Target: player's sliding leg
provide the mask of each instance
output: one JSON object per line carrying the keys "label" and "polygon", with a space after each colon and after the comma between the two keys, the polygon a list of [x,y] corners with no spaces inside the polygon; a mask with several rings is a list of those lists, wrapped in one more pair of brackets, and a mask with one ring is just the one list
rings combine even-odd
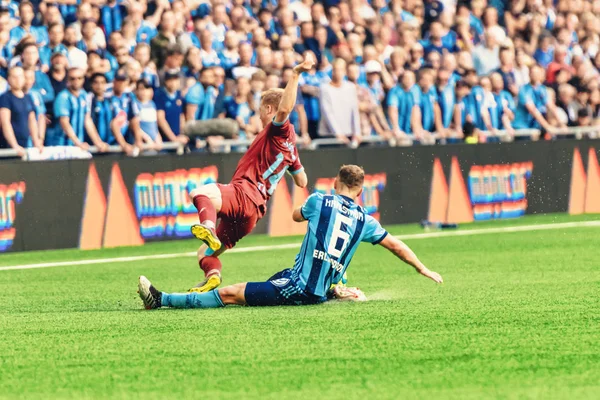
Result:
{"label": "player's sliding leg", "polygon": [[154,309],[162,307],[181,308],[214,308],[223,307],[228,304],[246,305],[245,296],[246,283],[242,283],[226,287],[219,290],[213,290],[203,293],[164,293],[155,288],[145,276],[139,276],[138,292],[143,302],[146,309]]}
{"label": "player's sliding leg", "polygon": [[327,298],[307,294],[298,288],[289,278],[289,270],[285,270],[270,278],[268,282],[254,282],[242,283],[203,293],[164,293],[155,288],[145,276],[139,278],[138,292],[146,309],[153,309],[162,307],[183,308],[216,308],[231,304],[255,306],[299,305],[318,304],[324,302]]}
{"label": "player's sliding leg", "polygon": [[216,184],[208,184],[195,189],[189,193],[194,205],[198,209],[199,224],[194,224],[191,228],[191,233],[198,239],[204,242],[211,250],[216,251],[221,248],[221,242],[217,236],[216,231],[216,226],[217,214],[220,210],[222,206],[222,201],[221,192]]}

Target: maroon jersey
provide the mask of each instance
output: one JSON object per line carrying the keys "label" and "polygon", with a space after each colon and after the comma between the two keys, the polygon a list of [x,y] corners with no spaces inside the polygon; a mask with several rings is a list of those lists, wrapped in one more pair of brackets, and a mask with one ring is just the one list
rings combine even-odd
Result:
{"label": "maroon jersey", "polygon": [[232,179],[232,183],[236,181],[249,181],[256,190],[251,190],[245,194],[258,206],[265,204],[274,192],[278,183],[289,169],[291,174],[300,173],[303,169],[296,146],[296,134],[293,126],[288,119],[280,125],[274,122],[269,123],[257,137],[239,162],[236,170]]}

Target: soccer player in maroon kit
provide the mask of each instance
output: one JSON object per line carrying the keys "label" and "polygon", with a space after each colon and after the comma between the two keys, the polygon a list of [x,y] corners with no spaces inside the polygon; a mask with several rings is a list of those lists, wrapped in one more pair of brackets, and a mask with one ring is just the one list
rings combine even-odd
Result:
{"label": "soccer player in maroon kit", "polygon": [[[299,158],[296,146],[296,134],[293,126],[289,121],[289,115],[295,107],[299,76],[302,72],[310,71],[314,64],[314,60],[310,55],[300,64],[295,67],[293,75],[284,89],[271,89],[261,95],[260,118],[265,128],[256,138],[239,162],[230,184],[209,184],[192,190],[190,195],[198,211],[200,223],[192,226],[191,231],[194,236],[205,243],[198,251],[199,264],[205,275],[206,279],[190,291],[205,292],[220,286],[222,266],[218,256],[226,250],[234,247],[237,242],[253,230],[258,220],[265,215],[267,202],[286,172],[291,174],[296,185],[304,188],[307,184],[307,177]],[[217,217],[221,219],[216,227]]]}

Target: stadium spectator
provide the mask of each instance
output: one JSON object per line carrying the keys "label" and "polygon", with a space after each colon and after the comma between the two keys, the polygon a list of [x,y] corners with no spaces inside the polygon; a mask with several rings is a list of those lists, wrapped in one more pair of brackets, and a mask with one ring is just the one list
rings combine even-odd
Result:
{"label": "stadium spectator", "polygon": [[138,101],[140,110],[139,115],[139,121],[143,142],[151,146],[157,151],[162,149],[162,139],[159,131],[156,105],[152,99],[154,95],[154,93],[151,82],[141,79],[137,81],[135,94]]}
{"label": "stadium spectator", "polygon": [[514,50],[509,47],[501,47],[499,53],[499,57],[500,65],[496,72],[500,74],[503,81],[503,89],[509,92],[515,97],[518,93],[519,87],[517,83],[516,71],[515,70]]}
{"label": "stadium spectator", "polygon": [[183,87],[191,87],[196,83],[199,76],[203,68],[201,54],[199,48],[195,47],[190,47],[185,55],[182,69],[184,76],[186,79],[186,83]]}
{"label": "stadium spectator", "polygon": [[34,87],[36,79],[36,71],[32,68],[28,69],[24,69],[24,91],[26,95],[30,96],[34,106],[35,115],[37,122],[37,132],[40,143],[43,143],[46,135],[46,106],[42,94],[37,90]]}
{"label": "stadium spectator", "polygon": [[548,102],[548,89],[543,84],[545,72],[541,66],[536,65],[531,68],[530,75],[530,82],[522,87],[519,92],[514,124],[513,125],[515,129],[543,129],[549,132],[552,128],[546,117],[555,115],[554,105]]}
{"label": "stadium spectator", "polygon": [[151,48],[151,58],[157,67],[159,69],[163,68],[169,48],[179,43],[180,34],[179,36],[176,31],[176,25],[175,14],[171,11],[166,11],[162,14],[159,33],[152,39],[150,44]]}
{"label": "stadium spectator", "polygon": [[18,26],[16,26],[10,30],[10,35],[9,48],[13,48],[27,35],[31,35],[35,39],[35,43],[40,46],[45,46],[48,42],[48,34],[46,26],[32,26],[32,23],[35,17],[35,12],[33,4],[28,1],[24,1],[19,4],[19,17],[20,21]]}
{"label": "stadium spectator", "polygon": [[137,89],[137,82],[142,78],[143,70],[141,64],[137,60],[131,59],[127,64],[125,70],[129,80],[130,84],[127,90],[134,93]]}
{"label": "stadium spectator", "polygon": [[113,32],[121,30],[123,19],[123,15],[121,7],[118,0],[107,0],[105,5],[102,6],[101,11],[101,24],[104,28],[106,36],[110,36]]}
{"label": "stadium spectator", "polygon": [[478,75],[483,76],[489,75],[492,72],[500,67],[500,63],[499,52],[500,48],[498,44],[497,32],[490,30],[486,31],[484,37],[484,42],[474,47],[472,51],[473,55],[473,63]]}
{"label": "stadium spectator", "polygon": [[64,36],[64,26],[59,23],[55,23],[49,27],[48,31],[49,35],[49,41],[47,45],[40,47],[39,52],[42,65],[42,71],[48,72],[50,66],[50,62],[52,55],[56,53],[60,53],[66,56],[68,53],[67,47],[63,44]]}
{"label": "stadium spectator", "polygon": [[[265,84],[265,90],[267,90],[275,88],[280,88],[281,84],[281,78],[278,73],[273,72],[268,75]],[[317,119],[317,123],[318,125],[318,121]]]}
{"label": "stadium spectator", "polygon": [[81,50],[85,52],[102,50],[105,46],[100,45],[94,36],[96,31],[97,26],[95,21],[91,19],[82,21],[82,37],[77,44],[77,47]]}
{"label": "stadium spectator", "polygon": [[213,48],[218,51],[223,49],[227,28],[226,23],[228,18],[226,8],[224,4],[217,3],[213,5],[211,18],[206,27],[204,28],[212,33],[213,43]]}
{"label": "stadium spectator", "polygon": [[39,52],[37,46],[32,43],[28,43],[23,47],[19,63],[24,69],[31,69],[35,70],[35,80],[34,89],[40,92],[43,97],[45,103],[48,103],[54,100],[55,94],[47,74],[44,73],[40,68]]}
{"label": "stadium spectator", "polygon": [[402,74],[399,85],[393,88],[388,95],[387,104],[387,108],[389,120],[392,131],[396,138],[404,138],[408,135],[413,135],[411,123],[411,118],[414,107],[419,107],[416,103],[418,96],[415,75],[412,71],[408,70]]}
{"label": "stadium spectator", "polygon": [[227,31],[225,35],[225,46],[223,50],[219,53],[220,60],[220,64],[225,70],[228,75],[231,75],[231,70],[240,63],[240,58],[238,49],[239,45],[239,39],[235,32],[231,31]]}
{"label": "stadium spectator", "polygon": [[141,43],[136,46],[134,50],[133,57],[137,62],[139,62],[142,68],[142,78],[145,79],[151,83],[154,89],[159,88],[160,84],[159,78],[157,72],[156,66],[151,60],[151,50],[150,46],[145,43]]}
{"label": "stadium spectator", "polygon": [[236,90],[234,96],[225,99],[225,104],[226,118],[230,118],[236,120],[240,126],[239,138],[244,139],[253,139],[255,135],[259,132],[261,127],[257,122],[256,118],[254,118],[256,110],[252,107],[253,101],[251,94],[250,82],[246,77],[242,76],[236,80]]}
{"label": "stadium spectator", "polygon": [[246,77],[248,80],[257,71],[256,67],[252,65],[252,60],[253,52],[251,44],[248,42],[240,42],[238,51],[240,59],[238,65],[232,68],[232,75],[234,79],[238,79],[240,77]]}
{"label": "stadium spectator", "polygon": [[212,34],[210,30],[204,29],[201,34],[201,47],[200,51],[202,62],[203,67],[211,67],[220,65],[220,59],[216,51],[213,47],[213,43]]}
{"label": "stadium spectator", "polygon": [[422,141],[429,141],[432,135],[437,132],[441,137],[445,136],[445,130],[442,123],[440,108],[437,99],[437,94],[434,86],[435,80],[435,73],[432,69],[424,68],[419,71],[418,76],[418,87],[419,91],[416,91],[415,105],[412,109],[411,118],[411,129],[417,140]]}
{"label": "stadium spectator", "polygon": [[494,73],[490,75],[490,81],[496,107],[492,112],[492,125],[495,129],[506,130],[510,135],[514,135],[514,130],[512,127],[512,122],[514,119],[514,115],[516,108],[514,98],[510,92],[504,89],[504,80],[500,73]]}
{"label": "stadium spectator", "polygon": [[360,142],[361,138],[360,118],[358,106],[358,98],[356,86],[345,80],[346,76],[346,62],[342,59],[337,58],[333,63],[332,78],[330,82],[321,86],[319,101],[320,103],[321,118],[318,132],[320,137],[335,137],[343,143],[350,143],[351,138],[354,142]]}
{"label": "stadium spectator", "polygon": [[470,96],[470,85],[464,80],[459,80],[455,86],[455,94],[456,96],[453,117],[453,129],[449,131],[446,139],[448,143],[456,143],[466,136],[465,131],[470,131],[470,127],[474,128],[472,121],[472,113],[471,104],[469,100]]}
{"label": "stadium spectator", "polygon": [[[54,2],[46,3],[44,2],[39,5],[39,9],[40,13],[43,17],[43,21],[45,25],[49,27],[55,24],[59,24],[63,25],[65,22],[59,6],[58,2]],[[44,11],[43,6],[46,6]]]}
{"label": "stadium spectator", "polygon": [[[347,67],[347,77],[349,81],[355,84],[358,97],[358,106],[360,114],[361,136],[366,137],[373,135],[378,135],[387,139],[391,138],[391,131],[388,125],[382,110],[380,102],[374,94],[370,92],[369,88],[365,85],[359,84],[360,70],[359,65],[355,63],[350,63]],[[371,68],[367,70],[369,76],[379,73]],[[375,61],[372,61],[379,66],[380,71],[382,67]]]}
{"label": "stadium spectator", "polygon": [[184,99],[181,93],[181,79],[179,70],[170,70],[165,72],[164,81],[164,87],[158,88],[154,99],[157,109],[157,120],[160,131],[166,139],[173,142],[177,141],[187,145],[190,137],[180,134],[185,121],[184,114]]}
{"label": "stadium spectator", "polygon": [[25,80],[23,67],[17,66],[10,69],[8,75],[9,91],[0,96],[0,121],[4,139],[2,144],[15,150],[20,158],[26,155],[25,148],[32,147],[37,147],[41,152],[43,148],[43,144],[38,135],[35,108],[31,96],[24,94]]}
{"label": "stadium spectator", "polygon": [[576,125],[576,126],[583,127],[591,126],[592,124],[592,117],[589,110],[586,108],[582,108],[578,110]]}
{"label": "stadium spectator", "polygon": [[[514,67],[515,83],[519,90],[526,84],[530,83],[530,76],[528,58],[524,50],[522,49],[517,49],[515,53],[515,69]],[[519,95],[512,92],[511,92],[515,96]]]}
{"label": "stadium spectator", "polygon": [[[94,13],[94,9],[91,3],[87,2],[82,2],[77,8],[76,14],[77,20],[68,26],[72,27],[76,32],[77,40],[80,41],[84,40],[88,43],[93,45],[98,48],[106,48],[106,39],[103,30],[97,26],[98,21],[95,17]],[[86,36],[85,29],[86,31],[85,24],[87,23],[91,23],[88,27],[88,32]],[[83,49],[82,50],[87,51],[87,49]]]}
{"label": "stadium spectator", "polygon": [[445,130],[450,129],[454,117],[455,95],[455,88],[453,82],[451,81],[452,71],[443,68],[438,71],[437,75],[436,90],[437,90],[438,102],[440,109],[442,124]]}
{"label": "stadium spectator", "polygon": [[[59,93],[63,90],[66,89],[67,79],[68,59],[67,61],[66,55],[60,52],[55,52],[51,57],[50,61],[50,65],[49,80],[54,93]],[[47,107],[49,112],[52,112],[52,109],[48,107],[49,102],[46,102]]]}
{"label": "stadium spectator", "polygon": [[87,52],[88,63],[86,72],[85,77],[86,77],[84,87],[87,92],[91,89],[91,77],[95,74],[105,74],[110,72],[110,66],[109,62],[102,57],[102,50],[92,50]]}
{"label": "stadium spectator", "polygon": [[491,81],[489,77],[482,77],[480,80],[481,93],[483,97],[481,112],[480,130],[487,132],[487,142],[495,143],[499,142],[499,138],[496,136],[501,124],[501,119],[499,115],[499,105],[496,101],[493,91]]}
{"label": "stadium spectator", "polygon": [[560,45],[555,49],[554,56],[554,60],[547,65],[546,76],[546,84],[550,85],[554,84],[556,80],[556,74],[561,70],[567,70],[568,72],[572,72],[572,68],[567,62],[568,51],[565,46]]}
{"label": "stadium spectator", "polygon": [[179,45],[173,45],[167,49],[165,62],[162,68],[158,70],[159,81],[162,81],[164,79],[164,75],[167,70],[177,69],[181,69],[183,67],[184,55],[182,49]]}
{"label": "stadium spectator", "polygon": [[128,89],[130,84],[128,76],[124,70],[118,70],[113,83],[113,94],[111,98],[111,108],[112,112],[111,131],[116,141],[128,155],[134,154],[134,145],[139,148],[142,144],[143,136],[139,124],[139,106],[137,101]]}
{"label": "stadium spectator", "polygon": [[[594,114],[590,103],[591,90],[587,87],[583,87],[576,92],[575,100],[573,106],[575,112],[579,115],[579,113],[583,108],[586,112],[586,116],[590,117]],[[576,126],[578,121],[571,121],[571,126]]]}
{"label": "stadium spectator", "polygon": [[105,151],[107,146],[105,142],[101,141],[88,109],[88,103],[85,91],[83,91],[84,77],[84,70],[77,68],[70,68],[67,74],[67,88],[58,94],[54,103],[54,117],[59,120],[59,125],[61,129],[53,133],[61,136],[54,140],[60,140],[63,145],[77,146],[84,150],[88,150],[89,146],[86,137],[101,150],[99,151]]}
{"label": "stadium spectator", "polygon": [[[101,73],[94,73],[90,79],[91,93],[88,98],[88,109],[95,127],[101,140],[109,145],[116,145],[118,144],[114,136],[111,131],[112,114],[111,107],[111,101],[107,93],[107,87],[108,81],[105,75]],[[92,144],[88,136],[87,140],[88,144]]]}
{"label": "stadium spectator", "polygon": [[534,60],[542,67],[547,68],[550,63],[554,60],[554,48],[552,45],[552,37],[550,33],[547,33],[542,35],[539,39],[539,43],[533,55]]}
{"label": "stadium spectator", "polygon": [[[251,105],[254,110],[258,110],[260,106],[261,97],[263,90],[264,92],[267,77],[266,73],[262,70],[260,70],[253,74],[250,80],[251,91],[250,95],[252,99]],[[286,71],[283,72],[282,77],[284,76]]]}
{"label": "stadium spectator", "polygon": [[69,68],[77,68],[83,70],[87,69],[87,57],[86,53],[77,47],[78,42],[77,37],[77,33],[74,27],[66,27],[65,32],[64,43],[67,49],[67,56],[69,63]]}
{"label": "stadium spectator", "polygon": [[[152,19],[144,19],[144,15],[147,10],[147,4],[144,2],[133,2],[129,3],[128,12],[128,16],[123,23],[122,30],[126,45],[128,45],[132,48],[137,43],[143,42],[150,44],[151,40],[158,34],[156,27],[157,25],[164,6],[164,2],[157,3],[162,7],[157,9]],[[128,37],[125,30],[130,30],[134,36]],[[126,24],[130,26],[130,28],[126,28]]]}
{"label": "stadium spectator", "polygon": [[214,71],[211,69],[203,69],[200,75],[200,81],[195,83],[187,92],[185,99],[185,111],[186,121],[202,120],[213,119],[213,112],[212,105],[208,102],[213,96],[207,92],[214,79]]}

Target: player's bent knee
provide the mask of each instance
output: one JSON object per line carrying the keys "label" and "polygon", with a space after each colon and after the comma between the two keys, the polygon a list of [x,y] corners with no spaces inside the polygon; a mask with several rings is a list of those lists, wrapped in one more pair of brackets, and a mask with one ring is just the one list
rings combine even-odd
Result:
{"label": "player's bent knee", "polygon": [[224,304],[232,304],[245,305],[246,303],[244,293],[245,293],[246,283],[237,284],[225,287],[218,290],[219,295]]}
{"label": "player's bent knee", "polygon": [[217,185],[213,183],[210,184],[202,185],[202,186],[195,188],[190,191],[190,197],[194,198],[199,195],[204,195],[212,200],[221,198],[221,193]]}

